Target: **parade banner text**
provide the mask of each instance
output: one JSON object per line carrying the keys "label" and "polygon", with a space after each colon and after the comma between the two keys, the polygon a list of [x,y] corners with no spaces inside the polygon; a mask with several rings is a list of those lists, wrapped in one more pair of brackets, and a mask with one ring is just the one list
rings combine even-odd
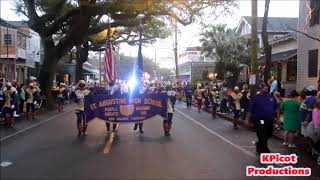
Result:
{"label": "parade banner text", "polygon": [[96,117],[103,120],[116,123],[121,122],[138,122],[143,121],[152,117],[159,115],[165,118],[167,114],[167,101],[168,97],[166,93],[152,93],[148,94],[137,95],[132,97],[126,95],[115,95],[95,94],[91,94],[85,97],[85,112],[86,120],[89,121]]}

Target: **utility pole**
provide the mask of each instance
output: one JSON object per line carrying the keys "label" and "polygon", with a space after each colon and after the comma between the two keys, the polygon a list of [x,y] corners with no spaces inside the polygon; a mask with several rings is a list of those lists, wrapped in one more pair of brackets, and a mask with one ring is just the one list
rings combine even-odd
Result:
{"label": "utility pole", "polygon": [[155,75],[158,76],[157,69],[157,54],[156,50],[158,49],[155,48],[154,56],[155,66]]}
{"label": "utility pole", "polygon": [[251,26],[252,24],[251,35],[251,70],[249,84],[250,84],[251,96],[255,95],[257,90],[256,87],[257,81],[258,83],[257,66],[257,26],[257,0],[251,0],[252,4],[252,21]]}
{"label": "utility pole", "polygon": [[[9,38],[8,40],[9,36],[9,32],[8,25],[9,27],[8,21],[8,17],[7,20],[7,29],[5,41],[6,43],[6,48],[7,52],[6,50],[7,56],[7,61],[10,62],[9,59]],[[5,73],[5,76],[7,76],[6,74],[8,73]],[[14,77],[15,79],[15,75],[14,73]],[[7,77],[6,78],[6,80],[8,80]],[[11,67],[10,68],[11,70]],[[15,74],[15,71],[14,72]]]}
{"label": "utility pole", "polygon": [[101,82],[101,51],[99,51],[99,82],[101,85],[102,80]]}
{"label": "utility pole", "polygon": [[174,42],[174,52],[175,64],[175,68],[176,80],[179,80],[179,76],[178,63],[178,54],[177,50],[178,52],[177,48],[178,44],[177,39],[177,30],[178,32],[177,27],[177,22],[178,21],[174,20],[174,32],[175,30],[174,35],[175,36],[174,39],[175,37]]}

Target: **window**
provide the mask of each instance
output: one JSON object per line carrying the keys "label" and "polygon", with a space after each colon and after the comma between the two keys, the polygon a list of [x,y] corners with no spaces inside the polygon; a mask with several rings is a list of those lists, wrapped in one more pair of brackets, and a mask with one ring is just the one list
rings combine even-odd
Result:
{"label": "window", "polygon": [[309,52],[309,56],[308,71],[308,77],[317,77],[318,65],[318,49],[314,50],[310,50]]}
{"label": "window", "polygon": [[286,80],[289,81],[296,81],[297,73],[297,61],[288,61],[287,64],[287,71]]}
{"label": "window", "polygon": [[12,45],[12,34],[4,34],[4,45]]}
{"label": "window", "polygon": [[22,33],[17,33],[17,46],[21,48],[26,49],[26,39],[25,35],[21,34]]}
{"label": "window", "polygon": [[320,23],[320,1],[318,0],[310,0],[310,7],[312,11],[311,13],[310,22],[310,26],[313,26]]}

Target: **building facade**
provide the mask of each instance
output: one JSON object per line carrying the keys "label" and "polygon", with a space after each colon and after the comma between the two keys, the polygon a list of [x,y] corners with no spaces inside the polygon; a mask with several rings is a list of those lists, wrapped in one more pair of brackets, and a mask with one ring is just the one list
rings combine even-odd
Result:
{"label": "building facade", "polygon": [[[291,91],[296,89],[297,75],[297,37],[296,33],[288,33],[287,35],[274,39],[273,40],[269,42],[272,47],[272,52],[271,61],[272,59],[271,75],[276,76],[281,83],[281,88],[282,88],[281,92],[283,92],[283,95],[288,95]],[[258,59],[259,63],[259,64],[263,65],[265,62],[265,58],[266,57],[262,56]]]}
{"label": "building facade", "polygon": [[[319,88],[320,78],[320,69],[319,71],[320,63],[320,41],[312,39],[301,33],[298,33],[298,51],[297,55],[298,59],[297,64],[297,90],[301,90],[307,86],[312,85]],[[320,39],[320,0],[307,0],[305,1],[300,1],[299,12],[299,26],[298,31],[305,33],[310,36]],[[311,10],[310,12],[309,7]]]}
{"label": "building facade", "polygon": [[179,55],[179,66],[178,64],[179,72],[179,77],[181,80],[190,82],[196,80],[207,80],[208,74],[209,73],[214,73],[215,71],[215,59],[213,58],[206,57],[202,52],[201,47],[189,47],[184,51],[182,51]]}
{"label": "building facade", "polygon": [[4,80],[14,82],[12,81],[17,81],[18,84],[25,83],[27,79],[31,76],[36,76],[36,70],[40,62],[40,38],[38,34],[27,26],[24,22],[18,21],[10,21],[8,22],[0,18],[0,26],[1,30],[0,39],[1,44],[0,53],[0,75]]}
{"label": "building facade", "polygon": [[[293,31],[292,29],[296,29],[298,25],[298,18],[277,17],[268,17],[267,29],[269,42],[270,41],[279,38]],[[251,26],[252,18],[249,16],[242,16],[236,28],[236,33],[244,37],[246,37],[250,38],[251,36]],[[263,17],[258,17],[257,20],[257,27],[258,37],[259,47],[262,48],[263,46],[262,35],[262,31]]]}

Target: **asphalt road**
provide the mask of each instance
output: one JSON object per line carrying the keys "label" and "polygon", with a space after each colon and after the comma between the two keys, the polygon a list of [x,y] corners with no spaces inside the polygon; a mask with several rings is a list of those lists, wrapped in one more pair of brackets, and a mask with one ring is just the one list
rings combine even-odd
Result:
{"label": "asphalt road", "polygon": [[[12,164],[1,168],[0,179],[246,179],[246,165],[262,167],[255,153],[255,147],[253,143],[256,139],[255,133],[241,127],[237,130],[233,130],[231,122],[218,118],[213,120],[210,115],[204,112],[199,114],[195,108],[190,111],[186,110],[184,104],[178,104],[174,116],[171,137],[164,137],[162,129],[162,121],[157,118],[145,121],[144,134],[134,133],[132,124],[119,124],[117,133],[107,134],[104,122],[99,120],[93,120],[89,125],[86,137],[77,138],[76,122],[73,107],[69,106],[64,113],[51,112],[41,116],[36,121],[17,123],[16,129],[10,130],[1,128],[1,162],[8,162]],[[312,167],[313,179],[319,177],[320,169],[310,162],[308,158],[300,157],[297,167]],[[276,139],[271,139],[270,144],[272,152],[289,153],[296,152],[299,156],[299,152],[290,151],[282,146],[280,141]],[[280,179],[280,177],[261,177],[258,179]],[[289,178],[292,179],[310,179],[310,177],[303,178]]]}

